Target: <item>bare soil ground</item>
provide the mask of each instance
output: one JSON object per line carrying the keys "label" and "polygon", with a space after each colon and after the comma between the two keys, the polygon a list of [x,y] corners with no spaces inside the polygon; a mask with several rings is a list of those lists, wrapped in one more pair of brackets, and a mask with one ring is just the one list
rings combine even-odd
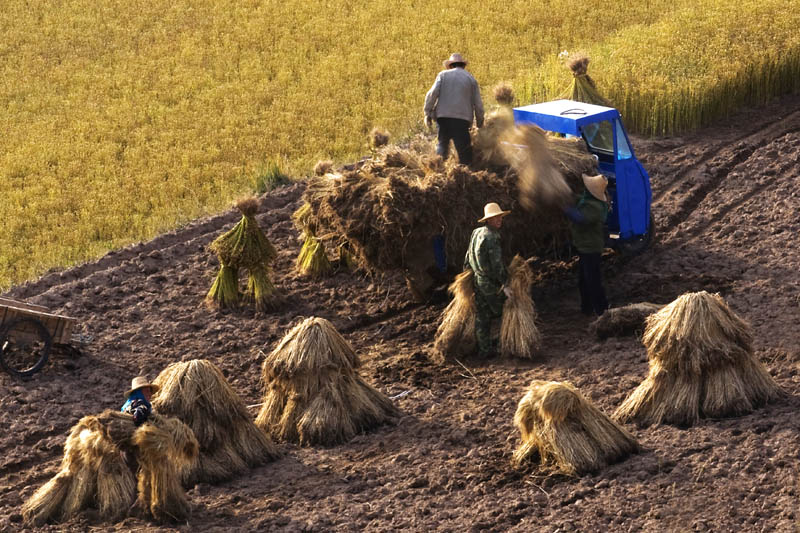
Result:
{"label": "bare soil ground", "polygon": [[279,251],[275,282],[290,298],[284,308],[264,315],[247,308],[232,312],[207,311],[201,302],[216,272],[216,260],[206,249],[208,242],[239,218],[232,210],[86,264],[12,289],[6,296],[25,299],[78,318],[81,332],[94,338],[78,355],[60,351],[36,377],[24,382],[0,375],[0,530],[22,531],[20,505],[58,469],[68,429],[82,416],[120,406],[129,378],[143,372],[153,377],[172,361],[206,357],[219,366],[248,405],[260,402],[260,365],[263,357],[299,318],[314,315],[330,319],[362,356],[364,378],[389,395],[411,391],[396,402],[405,414],[398,423],[332,448],[303,448],[284,444],[285,457],[235,480],[215,486],[199,485],[189,491],[194,513],[188,523],[160,527],[135,516],[110,526],[91,512],[41,531],[71,530],[380,531],[795,531],[798,523],[798,455],[800,378],[797,324],[800,318],[800,221],[800,96],[742,113],[713,127],[681,137],[633,140],[638,154],[651,173],[658,240],[644,255],[629,260],[612,255],[603,262],[606,287],[613,305],[644,301],[667,303],[686,291],[717,291],[754,326],[756,354],[789,395],[786,399],[740,418],[705,420],[694,428],[628,426],[646,449],[622,463],[584,477],[550,475],[539,467],[512,470],[509,459],[519,437],[511,422],[517,403],[532,379],[570,380],[603,411],[611,413],[647,374],[646,352],[637,337],[597,340],[587,333],[588,319],[579,314],[574,262],[541,262],[533,292],[544,337],[542,356],[537,362],[467,360],[438,368],[427,359],[444,301],[421,306],[410,300],[401,276],[375,278],[342,272],[322,281],[307,280],[292,271],[299,244],[289,216],[300,205],[302,183],[269,193],[258,219]]}

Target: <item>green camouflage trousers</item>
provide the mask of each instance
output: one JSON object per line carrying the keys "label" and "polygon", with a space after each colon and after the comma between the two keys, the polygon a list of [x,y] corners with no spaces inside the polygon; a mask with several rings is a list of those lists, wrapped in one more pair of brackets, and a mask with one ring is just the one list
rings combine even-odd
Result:
{"label": "green camouflage trousers", "polygon": [[502,317],[503,306],[505,302],[506,298],[501,286],[486,280],[480,279],[482,277],[475,275],[475,296],[476,314],[475,333],[478,346],[478,355],[481,357],[488,357],[492,351],[491,329],[492,321]]}

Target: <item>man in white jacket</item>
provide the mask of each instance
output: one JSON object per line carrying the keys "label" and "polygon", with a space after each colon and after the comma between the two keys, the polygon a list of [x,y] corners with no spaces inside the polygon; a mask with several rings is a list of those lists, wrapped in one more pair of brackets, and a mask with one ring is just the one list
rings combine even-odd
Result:
{"label": "man in white jacket", "polygon": [[454,53],[443,64],[446,69],[439,73],[433,85],[426,95],[424,107],[425,121],[430,128],[434,119],[439,125],[437,153],[444,159],[448,158],[450,140],[452,140],[458,153],[460,163],[468,165],[472,162],[472,150],[469,130],[474,118],[478,128],[483,126],[484,110],[477,81],[465,68],[468,62],[458,53]]}

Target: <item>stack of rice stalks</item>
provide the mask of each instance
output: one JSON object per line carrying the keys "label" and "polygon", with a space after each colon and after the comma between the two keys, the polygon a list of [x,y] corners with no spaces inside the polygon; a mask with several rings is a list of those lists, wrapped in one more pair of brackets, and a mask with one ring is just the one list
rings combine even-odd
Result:
{"label": "stack of rice stalks", "polygon": [[200,447],[199,459],[193,469],[184,473],[183,480],[187,487],[198,482],[214,483],[230,479],[252,467],[266,463],[278,457],[279,452],[267,434],[254,424],[245,405],[228,383],[219,369],[212,363],[206,360],[193,360],[172,364],[162,371],[153,382],[160,387],[152,401],[153,408],[161,413],[177,417],[188,425],[194,432]]}
{"label": "stack of rice stalks", "polygon": [[559,97],[562,98],[608,107],[614,107],[611,102],[601,95],[598,91],[594,80],[589,76],[587,72],[590,59],[586,56],[582,54],[576,54],[567,59],[567,67],[572,71],[573,77],[571,84]]}
{"label": "stack of rice stalks", "polygon": [[217,254],[221,268],[206,298],[208,304],[226,308],[238,306],[239,300],[238,276],[240,269],[246,269],[249,273],[245,298],[254,303],[259,310],[266,310],[274,307],[280,303],[280,296],[270,279],[270,265],[277,256],[277,252],[257,223],[255,218],[258,208],[258,200],[254,198],[247,198],[236,203],[236,207],[242,212],[242,219],[230,230],[213,241],[209,248]]}
{"label": "stack of rice stalks", "polygon": [[530,291],[533,280],[533,274],[527,262],[518,255],[513,258],[509,268],[509,284],[511,291],[511,295],[504,304],[500,336],[500,351],[504,356],[531,359],[539,349],[541,344],[541,335],[536,325],[536,313]]}
{"label": "stack of rice stalks", "polygon": [[180,482],[180,471],[190,469],[197,457],[198,444],[191,430],[179,420],[155,414],[145,423],[138,427],[134,425],[132,415],[108,410],[100,414],[84,417],[73,427],[65,445],[61,468],[57,475],[35,492],[24,504],[22,512],[26,524],[39,526],[48,521],[65,521],[91,505],[97,507],[102,517],[110,522],[124,517],[137,502],[158,521],[182,521],[190,514],[190,507]]}
{"label": "stack of rice stalks", "polygon": [[432,357],[435,362],[441,364],[450,357],[472,353],[476,348],[475,325],[476,313],[474,291],[474,274],[472,270],[467,269],[457,276],[448,289],[453,299],[444,310],[441,321],[436,333]]}
{"label": "stack of rice stalks", "polygon": [[641,302],[615,308],[608,309],[589,326],[589,331],[601,339],[638,334],[644,331],[646,319],[652,314],[660,310],[664,306],[657,304],[645,302]]}
{"label": "stack of rice stalks", "polygon": [[513,464],[520,465],[537,457],[542,464],[552,466],[557,470],[568,475],[578,475],[599,470],[606,466],[620,461],[639,450],[639,445],[630,433],[591,404],[569,383],[551,382],[534,380],[519,404],[513,421],[521,433],[522,442],[513,455]]}
{"label": "stack of rice stalks", "polygon": [[388,398],[365,382],[356,372],[360,364],[358,357],[346,341],[326,319],[312,317],[295,326],[266,358],[262,367],[262,377],[265,393],[263,405],[255,423],[272,434],[273,438],[308,445],[333,445],[348,441],[356,434],[393,421],[399,412]]}
{"label": "stack of rice stalks", "polygon": [[[513,215],[505,218],[503,245],[505,255],[546,255],[561,249],[568,236],[568,226],[559,206],[540,202],[534,212],[520,209],[516,171],[506,166],[493,170],[471,170],[463,165],[445,164],[435,155],[429,140],[426,144],[413,142],[407,149],[386,146],[358,168],[339,175],[327,175],[313,180],[306,190],[305,199],[311,208],[311,218],[317,231],[329,235],[338,242],[347,242],[361,268],[374,273],[396,269],[404,272],[410,279],[425,279],[425,273],[436,268],[433,240],[444,235],[447,266],[451,272],[460,271],[471,233],[489,198],[512,211]],[[551,161],[560,182],[575,192],[582,190],[581,172],[593,170],[594,162],[583,147],[584,158],[576,157],[569,161],[583,161],[584,167],[567,174],[559,174],[561,167],[558,159]],[[540,147],[547,151],[555,143],[548,140]],[[573,148],[580,148],[579,143],[572,143]]]}
{"label": "stack of rice stalks", "polygon": [[669,423],[684,426],[694,425],[701,417],[720,417],[741,415],[780,397],[782,391],[763,365],[753,354],[751,327],[731,310],[719,295],[702,291],[683,295],[647,319],[643,340],[650,363],[649,375],[616,411],[615,416],[622,421],[632,420],[644,424]]}

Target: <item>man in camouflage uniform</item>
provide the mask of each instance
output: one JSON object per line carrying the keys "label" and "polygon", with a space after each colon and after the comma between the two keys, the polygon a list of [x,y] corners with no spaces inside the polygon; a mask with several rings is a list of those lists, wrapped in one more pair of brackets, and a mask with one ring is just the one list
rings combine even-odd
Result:
{"label": "man in camouflage uniform", "polygon": [[492,355],[491,325],[493,320],[501,317],[508,290],[505,285],[507,278],[507,271],[502,259],[499,230],[502,225],[503,217],[511,212],[501,210],[497,203],[488,203],[484,209],[484,217],[478,220],[487,224],[476,229],[472,233],[464,264],[465,269],[470,268],[474,274],[474,280],[476,315],[475,333],[480,357],[487,358]]}

